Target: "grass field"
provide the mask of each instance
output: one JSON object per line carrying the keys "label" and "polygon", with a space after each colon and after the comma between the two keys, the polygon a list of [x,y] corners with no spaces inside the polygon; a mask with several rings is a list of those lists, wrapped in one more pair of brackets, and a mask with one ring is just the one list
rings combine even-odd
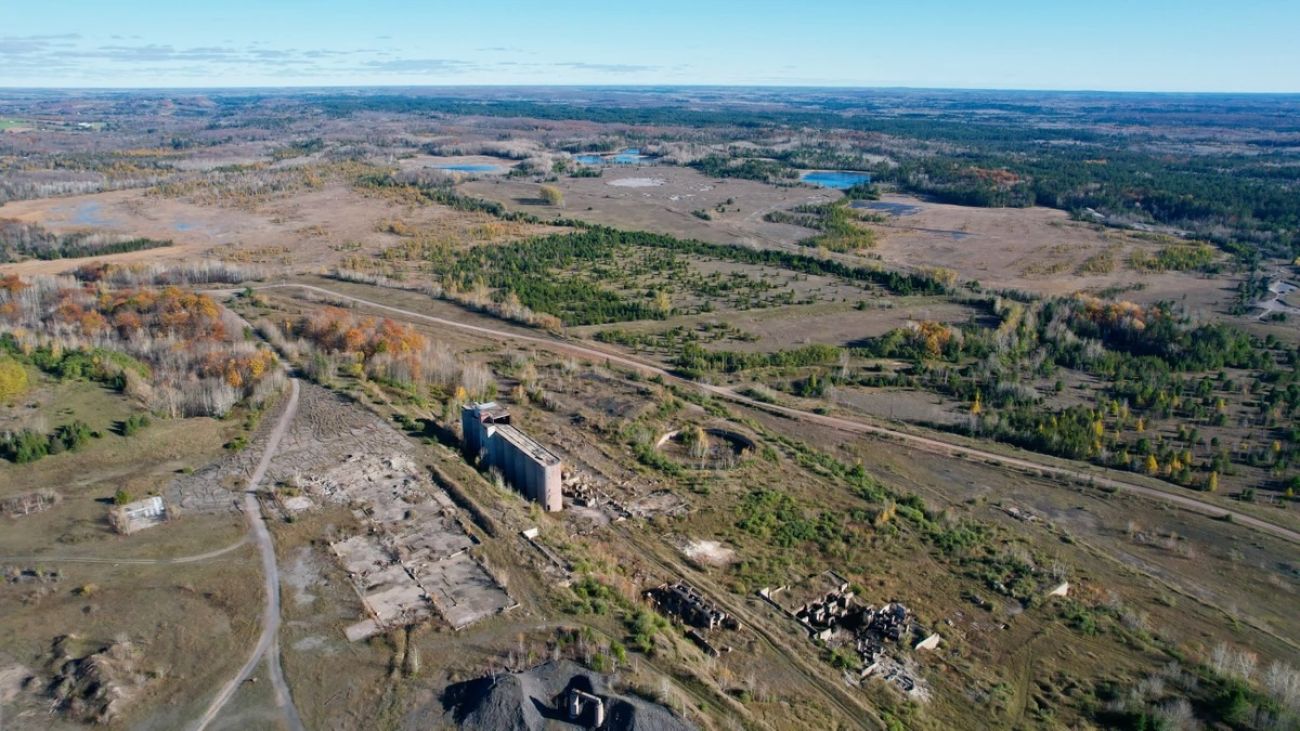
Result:
{"label": "grass field", "polygon": [[[15,664],[42,674],[58,669],[58,654],[52,654],[56,637],[77,637],[77,648],[68,652],[92,652],[124,638],[139,650],[134,667],[144,680],[127,686],[129,698],[118,721],[135,728],[174,729],[197,714],[199,704],[243,659],[230,649],[248,646],[255,634],[259,589],[252,549],[245,546],[206,562],[180,564],[112,563],[113,558],[131,561],[172,559],[212,551],[239,543],[245,531],[243,519],[236,513],[179,515],[161,526],[127,536],[115,534],[106,518],[116,492],[122,489],[136,498],[159,492],[180,470],[200,467],[221,454],[221,445],[237,425],[204,418],[154,424],[127,438],[112,431],[116,423],[136,410],[123,396],[90,382],[52,382],[38,377],[36,387],[16,404],[3,408],[6,425],[40,426],[42,420],[51,428],[70,419],[82,419],[101,435],[80,448],[23,465],[0,462],[0,500],[39,487],[53,488],[62,499],[47,511],[0,521],[0,562],[12,578],[29,571],[43,579],[17,579],[0,596],[0,666]],[[20,703],[14,713],[33,712]]]}

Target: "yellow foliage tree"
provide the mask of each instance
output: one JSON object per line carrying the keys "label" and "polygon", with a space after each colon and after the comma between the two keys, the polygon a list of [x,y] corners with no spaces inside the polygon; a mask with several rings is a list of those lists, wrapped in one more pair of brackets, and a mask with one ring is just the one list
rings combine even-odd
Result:
{"label": "yellow foliage tree", "polygon": [[563,192],[559,188],[549,185],[542,185],[539,190],[541,197],[548,205],[558,207],[563,206],[564,202]]}
{"label": "yellow foliage tree", "polygon": [[1159,472],[1160,466],[1158,461],[1154,455],[1148,455],[1145,464],[1145,470],[1148,475],[1155,475]]}
{"label": "yellow foliage tree", "polygon": [[2,358],[0,362],[0,400],[8,400],[24,394],[28,387],[28,375],[26,369],[18,362],[10,358]]}
{"label": "yellow foliage tree", "polygon": [[661,313],[668,314],[672,312],[672,302],[668,293],[662,289],[656,292],[654,299],[654,308]]}
{"label": "yellow foliage tree", "polygon": [[1212,471],[1209,476],[1207,483],[1207,490],[1211,492],[1216,492],[1219,487],[1219,473],[1216,471]]}

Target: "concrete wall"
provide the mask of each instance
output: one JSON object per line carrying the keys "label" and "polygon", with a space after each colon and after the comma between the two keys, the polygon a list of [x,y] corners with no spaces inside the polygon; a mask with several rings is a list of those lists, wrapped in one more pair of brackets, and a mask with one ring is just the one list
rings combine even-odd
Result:
{"label": "concrete wall", "polygon": [[517,430],[507,424],[484,423],[480,408],[496,408],[495,404],[471,404],[463,407],[461,419],[464,452],[471,459],[477,459],[481,454],[485,458],[481,467],[494,467],[500,471],[505,481],[527,498],[542,505],[546,511],[558,511],[562,509],[562,465],[558,459]]}
{"label": "concrete wall", "polygon": [[[562,509],[562,464],[557,460],[547,461],[533,455],[515,442],[522,434],[509,427],[500,427],[489,425],[485,431],[487,450],[486,466],[498,468],[507,483],[530,500],[539,503],[546,511],[557,511]],[[508,437],[501,432],[507,429],[516,432]]]}
{"label": "concrete wall", "polygon": [[463,438],[463,448],[466,455],[472,459],[477,459],[481,452],[486,441],[485,426],[481,420],[477,409],[472,405],[467,405],[462,407],[461,421]]}

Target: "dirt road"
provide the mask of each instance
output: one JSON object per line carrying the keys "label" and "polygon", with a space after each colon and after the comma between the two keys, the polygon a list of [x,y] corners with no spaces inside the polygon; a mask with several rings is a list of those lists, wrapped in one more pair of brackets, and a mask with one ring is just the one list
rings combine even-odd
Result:
{"label": "dirt road", "polygon": [[298,380],[292,379],[289,399],[277,423],[270,434],[258,465],[249,479],[243,498],[245,513],[262,560],[266,601],[263,608],[262,633],[252,653],[240,671],[222,687],[205,713],[193,726],[194,731],[203,731],[214,719],[263,658],[267,659],[277,705],[281,710],[291,731],[302,731],[304,727],[292,699],[279,662],[278,632],[281,611],[278,567],[270,534],[266,526],[256,495],[256,491],[297,411],[300,387]]}
{"label": "dirt road", "polygon": [[222,548],[196,555],[158,559],[128,558],[37,556],[18,557],[10,556],[0,556],[0,562],[61,562],[146,565],[184,564],[205,561],[234,551],[248,543],[248,538],[244,537],[235,543]]}
{"label": "dirt road", "polygon": [[1192,497],[1115,479],[1084,470],[1057,466],[1025,458],[1011,456],[962,445],[934,436],[926,436],[845,418],[819,414],[762,402],[737,394],[729,388],[682,379],[656,365],[623,355],[565,341],[553,337],[525,335],[459,322],[386,305],[309,284],[285,283],[259,286],[253,289],[297,288],[410,318],[496,339],[534,343],[550,350],[589,359],[619,364],[678,383],[703,390],[713,395],[754,408],[852,433],[876,436],[930,452],[961,456],[1074,481],[1083,481],[1099,487],[1131,493],[1217,519],[1226,519],[1248,528],[1267,533],[1300,545],[1300,532]]}

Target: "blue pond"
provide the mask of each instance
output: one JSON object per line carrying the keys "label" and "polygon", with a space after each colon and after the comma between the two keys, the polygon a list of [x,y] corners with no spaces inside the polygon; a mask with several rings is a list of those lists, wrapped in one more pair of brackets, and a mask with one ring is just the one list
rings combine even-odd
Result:
{"label": "blue pond", "polygon": [[650,159],[648,155],[644,155],[640,153],[639,149],[629,148],[613,156],[613,161],[615,164],[628,165],[639,164]]}
{"label": "blue pond", "polygon": [[816,186],[840,190],[848,189],[860,183],[870,182],[870,175],[863,173],[836,171],[809,171],[800,176],[802,181]]}
{"label": "blue pond", "polygon": [[618,153],[609,155],[592,153],[575,155],[574,159],[580,164],[593,166],[613,164],[618,165],[630,165],[647,164],[652,161],[652,156],[641,154],[638,148],[627,148]]}
{"label": "blue pond", "polygon": [[439,169],[457,172],[471,173],[486,172],[495,172],[499,170],[500,166],[488,164],[449,164],[437,166]]}
{"label": "blue pond", "polygon": [[87,201],[78,205],[73,214],[73,221],[76,225],[83,226],[102,226],[106,224],[101,212],[102,206],[99,202],[93,201]]}

